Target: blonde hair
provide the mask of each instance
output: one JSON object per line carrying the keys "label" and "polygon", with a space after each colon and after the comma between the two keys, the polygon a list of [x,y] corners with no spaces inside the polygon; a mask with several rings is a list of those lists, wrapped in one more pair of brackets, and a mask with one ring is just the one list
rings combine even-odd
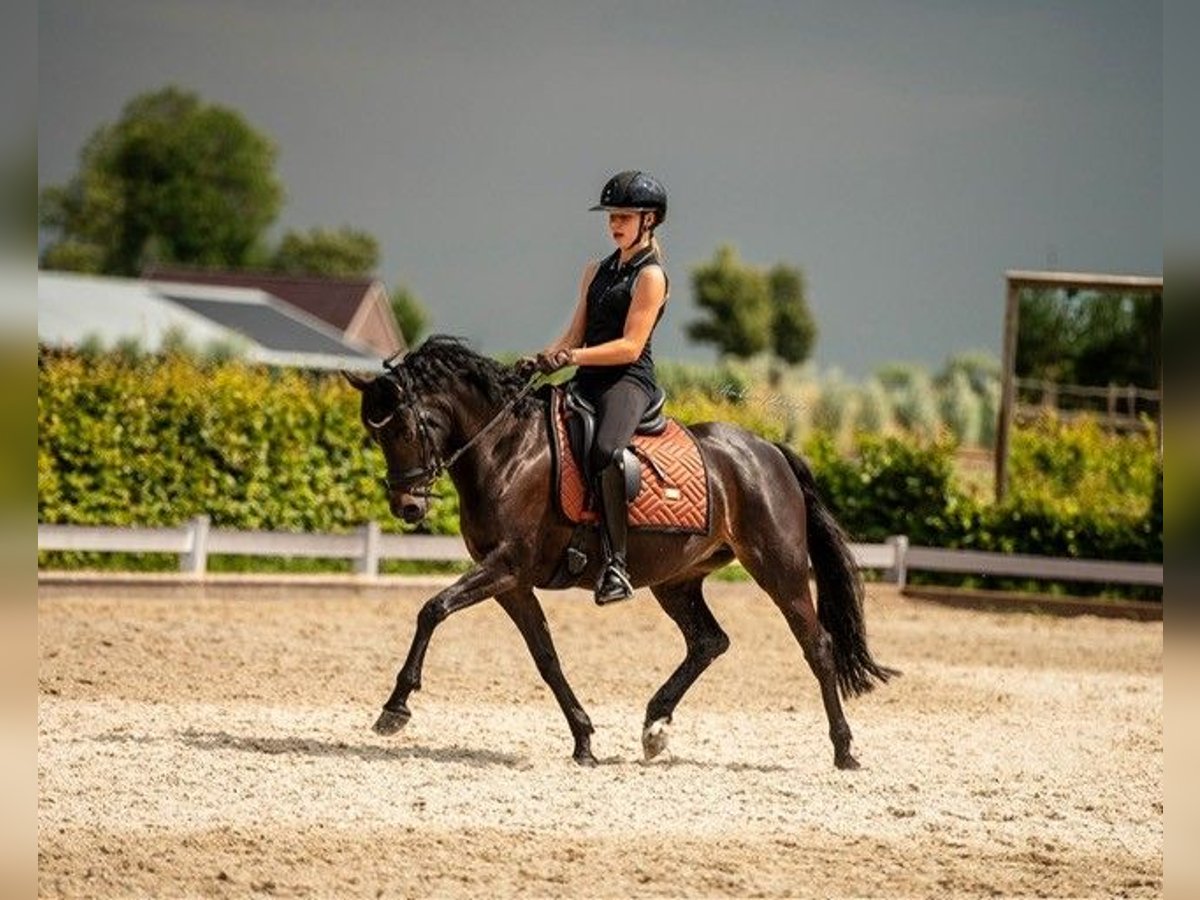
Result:
{"label": "blonde hair", "polygon": [[[650,244],[662,269],[665,262],[665,256],[657,237],[652,230],[650,237]],[[670,293],[669,280],[665,296],[669,297]],[[665,276],[665,267],[664,274]]]}
{"label": "blonde hair", "polygon": [[650,227],[650,244],[656,256],[661,260],[666,258],[656,234],[656,230],[659,223],[657,213],[653,216],[655,220]]}

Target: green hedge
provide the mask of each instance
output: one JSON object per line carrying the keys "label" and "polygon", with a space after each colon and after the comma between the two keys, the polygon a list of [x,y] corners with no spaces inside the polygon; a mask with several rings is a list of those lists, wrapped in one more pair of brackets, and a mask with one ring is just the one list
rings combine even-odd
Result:
{"label": "green hedge", "polygon": [[[892,436],[860,435],[852,456],[839,455],[830,437],[817,434],[804,447],[823,495],[853,540],[878,543],[891,535],[907,535],[912,544],[1010,553],[1121,561],[1162,562],[1162,478],[1152,437],[1106,435],[1092,422],[1069,426],[1048,419],[1032,428],[1014,431],[1009,479],[1014,488],[1003,503],[984,502],[968,494],[954,479],[954,444],[944,441],[925,442]],[[1023,581],[927,575],[920,580],[988,586],[1059,591],[1064,586]],[[1161,598],[1161,590],[1098,584],[1076,584],[1071,591]]]}
{"label": "green hedge", "polygon": [[[390,515],[380,480],[385,462],[358,422],[357,394],[337,376],[274,370],[227,361],[202,362],[180,354],[160,358],[43,352],[38,367],[38,517],[44,523],[175,526],[202,512],[219,528],[344,532],[374,518],[390,531],[408,530]],[[1121,560],[1162,560],[1161,480],[1152,437],[1112,438],[1093,425],[1064,426],[1050,420],[1013,434],[1010,500],[998,506],[974,498],[955,481],[953,443],[861,434],[851,455],[840,454],[831,438],[815,435],[803,447],[832,509],[855,540],[874,542],[903,533],[915,544]],[[714,383],[680,372],[667,411],[684,422],[731,420],[775,441],[784,438],[785,423],[778,410],[723,390],[724,374]],[[41,553],[40,566],[173,567],[174,558]],[[458,527],[457,497],[446,480],[421,531],[454,534]],[[337,567],[336,563],[297,563],[216,559],[213,568],[268,567]]]}
{"label": "green hedge", "polygon": [[[358,419],[357,394],[340,377],[274,370],[231,362],[202,363],[185,356],[130,358],[119,355],[75,355],[39,352],[38,391],[38,520],[44,523],[175,526],[199,514],[207,514],[217,528],[347,532],[374,518],[387,530],[400,531],[400,523],[390,515],[380,480],[385,468],[381,452],[369,442]],[[175,563],[174,559],[90,554],[41,554],[39,565],[161,568]],[[457,499],[448,483],[438,487],[449,499],[439,502],[420,530],[446,534],[457,532]],[[214,561],[214,568],[237,568],[247,561]]]}

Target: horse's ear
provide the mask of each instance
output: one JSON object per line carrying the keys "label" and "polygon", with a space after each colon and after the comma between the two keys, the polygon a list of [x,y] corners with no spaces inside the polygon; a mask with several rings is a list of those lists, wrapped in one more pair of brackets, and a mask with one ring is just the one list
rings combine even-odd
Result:
{"label": "horse's ear", "polygon": [[340,370],[343,377],[356,389],[361,392],[365,390],[374,380],[372,377],[365,377],[346,370]]}

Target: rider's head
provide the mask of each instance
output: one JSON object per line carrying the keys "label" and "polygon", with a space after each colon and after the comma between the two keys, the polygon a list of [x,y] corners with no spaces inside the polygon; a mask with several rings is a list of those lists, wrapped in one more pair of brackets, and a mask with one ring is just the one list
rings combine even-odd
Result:
{"label": "rider's head", "polygon": [[665,220],[667,209],[667,194],[661,183],[651,175],[638,170],[628,170],[612,176],[603,187],[599,202],[590,209],[609,212],[610,232],[615,240],[623,249],[640,243],[647,234],[652,240],[654,229]]}

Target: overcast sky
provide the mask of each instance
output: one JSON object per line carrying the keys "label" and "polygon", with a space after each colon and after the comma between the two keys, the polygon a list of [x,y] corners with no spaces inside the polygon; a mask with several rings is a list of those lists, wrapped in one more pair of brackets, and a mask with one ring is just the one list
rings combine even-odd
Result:
{"label": "overcast sky", "polygon": [[39,159],[42,184],[67,180],[86,137],[137,93],[176,83],[238,110],[276,141],[288,200],[275,230],[349,224],[379,237],[385,281],[407,284],[431,311],[435,330],[465,335],[487,352],[536,350],[558,334],[571,311],[583,263],[609,249],[601,217],[586,211],[609,173],[638,166],[657,174],[671,193],[670,219],[661,231],[674,292],[655,339],[657,358],[713,359],[713,351],[687,344],[683,325],[694,317],[688,271],[728,241],[756,265],[786,262],[803,268],[820,333],[816,361],[861,376],[887,360],[918,360],[936,367],[948,354],[976,347],[999,353],[1004,269],[1045,267],[1134,274],[1161,274],[1163,239],[1162,4],[1143,2],[739,2],[712,0],[325,3],[266,0],[41,0],[39,7]]}

